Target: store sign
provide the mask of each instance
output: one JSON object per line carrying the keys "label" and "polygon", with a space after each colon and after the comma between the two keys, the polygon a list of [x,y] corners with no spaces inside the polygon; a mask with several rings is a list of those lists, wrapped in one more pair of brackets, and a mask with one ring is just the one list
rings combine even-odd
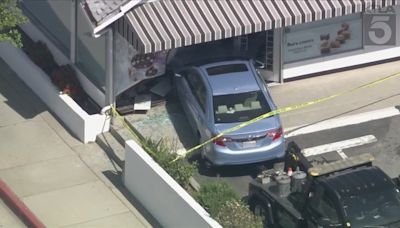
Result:
{"label": "store sign", "polygon": [[364,29],[365,45],[387,45],[396,46],[396,12],[393,6],[388,6],[390,7],[381,8],[373,10],[367,10],[365,13]]}
{"label": "store sign", "polygon": [[314,58],[321,57],[346,51],[362,48],[362,21],[360,17],[350,20],[345,17],[341,18],[343,19],[337,18],[318,22],[313,25],[312,23],[286,28],[284,34],[284,62],[286,63]]}
{"label": "store sign", "polygon": [[166,69],[167,51],[162,51],[154,53],[146,54],[141,54],[128,43],[121,35],[117,33],[116,46],[116,56],[117,60],[115,64],[115,81],[114,83],[116,95],[117,95],[144,80],[164,75]]}

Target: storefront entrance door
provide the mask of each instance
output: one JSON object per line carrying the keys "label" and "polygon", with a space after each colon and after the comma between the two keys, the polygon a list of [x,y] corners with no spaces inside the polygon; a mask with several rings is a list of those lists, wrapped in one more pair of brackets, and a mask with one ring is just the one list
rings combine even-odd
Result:
{"label": "storefront entrance door", "polygon": [[248,35],[248,56],[264,64],[266,68],[258,70],[263,77],[267,83],[279,83],[280,79],[279,68],[280,66],[279,61],[276,61],[277,53],[279,50],[279,46],[275,44],[276,39],[275,37],[274,30],[270,30],[266,31]]}

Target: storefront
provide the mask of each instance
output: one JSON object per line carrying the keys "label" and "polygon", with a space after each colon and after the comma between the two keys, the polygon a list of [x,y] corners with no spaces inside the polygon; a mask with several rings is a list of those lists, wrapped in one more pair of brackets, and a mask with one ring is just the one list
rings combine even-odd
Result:
{"label": "storefront", "polygon": [[[376,16],[378,20],[386,13],[390,19],[379,22],[386,25],[387,31],[377,27],[375,31],[370,29],[372,20],[377,20],[367,13],[359,13],[318,21],[262,32],[263,35],[257,34],[247,35],[247,39],[250,47],[253,43],[259,44],[261,36],[265,41],[261,51],[256,52],[249,50],[250,56],[266,64],[266,69],[261,71],[265,77],[267,82],[282,82],[286,79],[304,76],[354,66],[360,65],[393,58],[400,57],[400,29],[398,29],[400,24],[400,6],[395,6],[381,9]],[[382,43],[374,43],[369,36],[376,36],[376,39],[386,39]],[[389,34],[390,38],[385,38],[385,33]],[[238,44],[241,38],[239,36]],[[372,31],[377,32],[376,35]]]}
{"label": "storefront", "polygon": [[362,17],[360,13],[358,14],[351,15],[315,22],[285,28],[283,32],[283,60],[285,64],[306,60],[328,56],[349,51],[362,49],[363,45],[362,28]]}
{"label": "storefront", "polygon": [[[215,53],[221,52],[227,55],[246,55],[264,63],[266,68],[261,71],[267,82],[281,83],[286,79],[392,58],[400,57],[400,28],[400,15],[400,0],[380,0],[296,1],[271,1],[267,0],[233,1],[224,0],[214,1],[97,0],[47,1],[23,0],[23,6],[32,16],[33,22],[52,38],[71,62],[88,79],[85,88],[96,88],[90,94],[101,105],[114,103],[117,95],[144,80],[158,77],[164,74],[168,65],[179,51],[197,47],[195,54],[185,57],[190,62],[199,56],[208,56],[204,51],[208,49]],[[382,43],[371,43],[371,32],[376,32],[375,38],[379,39],[379,32],[387,33],[386,24],[392,31],[390,42]],[[381,16],[389,16],[388,21]],[[375,12],[371,9],[382,9]]]}
{"label": "storefront", "polygon": [[[396,25],[393,20],[400,25],[400,15],[399,1],[381,1],[288,1],[284,2],[264,1],[252,1],[237,3],[228,1],[200,3],[195,1],[183,4],[152,3],[154,7],[140,7],[129,12],[118,21],[123,29],[118,29],[119,33],[129,41],[137,49],[144,53],[162,50],[179,50],[186,46],[195,46],[201,43],[211,43],[220,40],[233,40],[231,48],[235,54],[240,54],[254,58],[265,63],[266,68],[261,71],[267,82],[276,82],[281,83],[286,79],[382,60],[379,56],[371,57],[377,51],[385,50],[391,53],[383,53],[378,54],[392,58],[396,57],[395,51],[400,45],[398,34],[396,41]],[[368,37],[371,32],[388,32],[383,30],[385,25],[391,28],[395,41],[387,45],[371,43]],[[390,19],[381,21],[382,17],[388,15]]]}
{"label": "storefront", "polygon": [[283,29],[282,50],[282,75],[283,79],[287,79],[312,74],[316,74],[327,71],[338,70],[342,68],[355,66],[400,57],[400,33],[399,29],[400,21],[400,6],[390,6],[379,10],[360,13],[289,27]]}

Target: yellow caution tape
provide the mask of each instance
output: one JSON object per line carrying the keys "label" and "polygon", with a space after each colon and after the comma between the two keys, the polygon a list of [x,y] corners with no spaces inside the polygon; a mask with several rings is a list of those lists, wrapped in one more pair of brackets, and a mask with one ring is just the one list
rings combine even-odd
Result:
{"label": "yellow caution tape", "polygon": [[111,106],[111,110],[113,114],[113,116],[117,117],[117,118],[126,129],[128,129],[128,131],[131,135],[133,139],[141,145],[145,150],[146,151],[152,155],[156,155],[154,154],[156,153],[149,148],[147,146],[143,141],[142,137],[136,134],[132,128],[127,124],[123,117],[119,114],[114,106]]}
{"label": "yellow caution tape", "polygon": [[[400,73],[396,73],[370,82],[354,88],[349,90],[347,90],[325,97],[306,102],[285,107],[277,109],[261,115],[248,121],[241,123],[236,126],[226,130],[200,144],[189,149],[183,157],[184,157],[191,153],[212,142],[218,138],[222,136],[240,129],[254,123],[266,118],[276,115],[296,110],[300,109],[330,100],[343,95],[351,93],[364,88],[371,87],[386,81],[400,76]],[[115,109],[115,107],[112,107],[112,111],[129,131],[132,135],[134,139],[135,139],[143,145],[140,139],[131,128],[127,125],[123,119]]]}
{"label": "yellow caution tape", "polygon": [[221,132],[221,133],[198,145],[193,147],[186,152],[189,154],[222,136],[247,126],[256,122],[274,115],[280,114],[296,110],[327,101],[346,94],[354,92],[354,91],[369,87],[376,85],[393,78],[400,76],[400,72],[392,75],[384,77],[362,85],[349,90],[344,91],[325,97],[310,101],[306,102],[277,109],[267,113],[261,115],[255,118],[248,121],[242,123],[236,126]]}

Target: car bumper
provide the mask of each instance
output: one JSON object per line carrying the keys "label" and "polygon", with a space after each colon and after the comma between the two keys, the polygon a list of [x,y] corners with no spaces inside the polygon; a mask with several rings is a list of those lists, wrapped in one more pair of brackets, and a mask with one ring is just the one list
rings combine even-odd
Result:
{"label": "car bumper", "polygon": [[254,148],[242,151],[234,151],[229,149],[225,147],[214,145],[212,150],[205,154],[205,156],[209,161],[215,165],[238,165],[255,163],[260,162],[277,159],[284,157],[285,153],[284,142],[284,137],[275,142],[265,147]]}

